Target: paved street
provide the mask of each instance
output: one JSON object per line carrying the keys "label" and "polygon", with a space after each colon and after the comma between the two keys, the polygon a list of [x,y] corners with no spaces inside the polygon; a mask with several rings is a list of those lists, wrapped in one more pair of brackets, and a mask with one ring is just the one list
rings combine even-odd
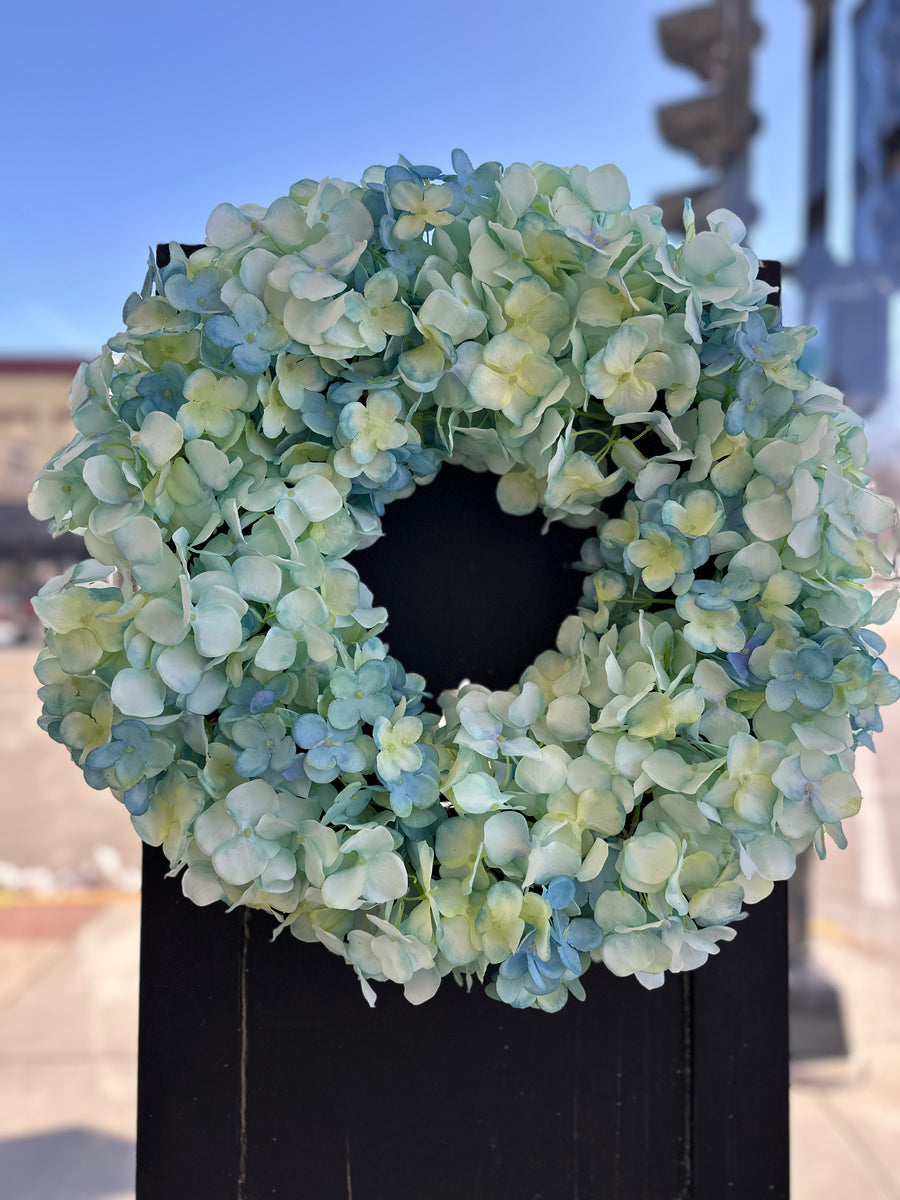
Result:
{"label": "paved street", "polygon": [[[132,1197],[139,912],[136,889],[140,847],[123,810],[107,794],[89,790],[62,750],[34,725],[39,710],[31,668],[33,648],[0,651],[0,742],[6,778],[0,798],[0,1046],[0,1172],[5,1200],[128,1200]],[[848,1058],[799,1063],[794,1067],[792,1095],[793,1200],[900,1200],[900,894],[900,805],[895,801],[900,773],[900,705],[886,711],[878,758],[860,756],[865,806],[847,828],[851,848],[813,865],[813,953],[816,963],[838,984],[850,1043]],[[889,666],[900,672],[900,620],[889,629]]]}

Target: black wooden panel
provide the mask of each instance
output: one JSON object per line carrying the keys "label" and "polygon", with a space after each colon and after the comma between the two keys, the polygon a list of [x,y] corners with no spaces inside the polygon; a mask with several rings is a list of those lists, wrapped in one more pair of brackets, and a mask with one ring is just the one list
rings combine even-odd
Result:
{"label": "black wooden panel", "polygon": [[165,879],[168,864],[160,850],[144,846],[143,862],[138,1067],[137,1197],[141,1200],[185,1200],[203,1197],[239,1198],[238,1182],[242,1173],[241,1120],[242,1096],[242,996],[246,935],[249,914],[226,914],[222,905],[201,909],[183,897],[179,880]]}
{"label": "black wooden panel", "polygon": [[779,883],[770,897],[750,909],[747,917],[737,926],[738,937],[691,977],[692,1023],[693,1188],[690,1200],[764,1200],[787,1200],[789,1193],[788,1095],[787,884]]}
{"label": "black wooden panel", "polygon": [[632,980],[615,980],[601,967],[588,972],[586,1003],[571,1001],[561,1013],[520,1012],[445,980],[435,999],[420,1007],[409,1006],[396,986],[377,983],[378,1001],[370,1010],[350,969],[320,946],[300,946],[287,934],[268,945],[270,927],[262,917],[253,917],[248,966],[247,1151],[248,1200],[277,1197],[293,1200],[540,1200],[670,1200],[683,1195],[685,1086],[682,989],[677,977],[652,994]]}

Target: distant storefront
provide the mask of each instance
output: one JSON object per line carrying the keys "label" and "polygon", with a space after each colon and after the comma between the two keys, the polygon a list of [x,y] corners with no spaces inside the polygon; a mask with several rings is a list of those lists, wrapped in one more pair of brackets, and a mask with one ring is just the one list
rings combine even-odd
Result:
{"label": "distant storefront", "polygon": [[28,576],[28,569],[39,560],[58,562],[73,561],[84,555],[81,540],[68,535],[53,540],[42,524],[32,519],[27,511],[26,502],[34,476],[56,450],[68,443],[75,432],[69,410],[68,393],[80,360],[49,358],[0,358],[0,592],[9,589],[11,572]]}

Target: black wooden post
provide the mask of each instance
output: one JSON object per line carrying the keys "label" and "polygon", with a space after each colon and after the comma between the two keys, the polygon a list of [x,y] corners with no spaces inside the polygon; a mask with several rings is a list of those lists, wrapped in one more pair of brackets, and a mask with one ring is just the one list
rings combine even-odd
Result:
{"label": "black wooden post", "polygon": [[[137,1200],[421,1200],[778,1200],[788,1198],[786,890],[782,884],[741,923],[738,938],[698,972],[671,977],[653,993],[594,966],[585,977],[588,998],[554,1015],[516,1010],[445,981],[435,999],[416,1009],[394,985],[377,985],[378,1005],[368,1008],[351,969],[319,946],[300,945],[287,933],[271,944],[272,921],[262,915],[197,908],[183,898],[159,851],[146,849],[142,924]],[[556,626],[576,602],[581,582],[568,568],[584,535],[557,525],[554,538],[541,539],[526,519],[505,518],[492,498],[494,479],[446,467],[435,483],[387,510],[384,542],[355,558],[364,579],[396,618],[385,636],[394,654],[438,689],[468,675],[490,686],[506,687],[554,636]],[[444,635],[430,643],[416,626],[423,607],[444,603]],[[530,635],[525,628],[527,615],[542,614]],[[447,541],[463,532],[455,559]]]}

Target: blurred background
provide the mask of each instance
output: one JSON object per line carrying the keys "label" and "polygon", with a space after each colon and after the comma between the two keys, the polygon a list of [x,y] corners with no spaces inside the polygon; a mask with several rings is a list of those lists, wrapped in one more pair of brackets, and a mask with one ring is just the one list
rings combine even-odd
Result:
{"label": "blurred background", "polygon": [[[758,255],[784,264],[784,323],[813,323],[821,330],[804,365],[840,388],[869,425],[873,472],[879,490],[900,498],[900,0],[725,0],[699,5],[663,1],[561,0],[545,12],[505,0],[432,9],[401,0],[384,7],[343,0],[322,7],[280,0],[253,9],[225,0],[158,0],[152,7],[93,0],[75,7],[50,0],[8,14],[3,79],[5,173],[0,188],[0,695],[4,787],[0,791],[0,1173],[7,1200],[128,1200],[133,1167],[140,846],[123,811],[108,794],[90,791],[62,748],[40,733],[32,665],[41,638],[27,600],[44,580],[81,556],[77,539],[50,541],[24,504],[34,472],[72,435],[66,396],[74,370],[120,328],[122,302],[142,283],[149,247],[159,241],[201,242],[207,213],[220,201],[269,203],[299,177],[357,179],[370,162],[395,162],[397,153],[449,169],[450,150],[460,145],[473,160],[617,163],[630,179],[633,205],[658,202],[675,230],[686,194],[700,215],[724,204],[743,217]],[[900,1197],[900,810],[900,714],[888,708],[877,757],[859,753],[864,808],[849,827],[850,849],[804,868],[792,885],[792,1171],[794,1200]],[[888,668],[900,672],[900,622],[886,628]]]}

